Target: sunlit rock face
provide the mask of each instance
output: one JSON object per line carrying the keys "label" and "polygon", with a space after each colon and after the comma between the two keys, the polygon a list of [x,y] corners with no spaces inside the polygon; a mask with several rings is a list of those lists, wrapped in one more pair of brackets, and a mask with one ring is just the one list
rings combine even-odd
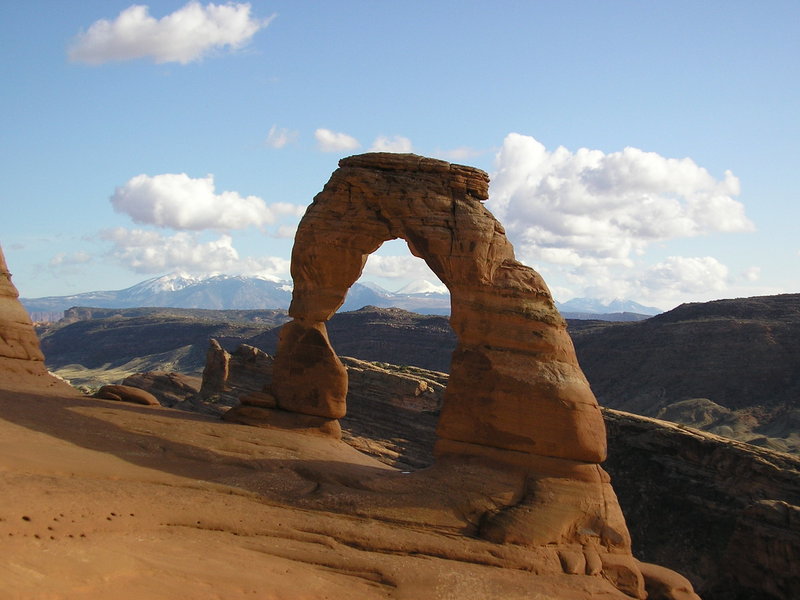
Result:
{"label": "sunlit rock face", "polygon": [[503,491],[474,523],[476,535],[497,543],[556,548],[563,572],[604,577],[629,596],[644,597],[644,578],[631,553],[628,531],[608,477],[598,464],[606,457],[606,433],[600,409],[576,359],[572,342],[547,286],[538,273],[517,261],[502,226],[482,204],[488,197],[489,176],[481,170],[408,154],[373,153],[345,158],[310,206],[298,227],[292,255],[293,297],[289,322],[282,328],[270,386],[262,394],[246,396],[225,418],[241,423],[297,429],[339,436],[338,419],[346,415],[347,372],[329,342],[325,323],[343,303],[346,293],[361,274],[368,256],[388,240],[404,238],[412,254],[424,260],[451,292],[451,325],[458,339],[437,431],[436,463],[425,477],[443,476],[452,465],[494,465]]}
{"label": "sunlit rock face", "polygon": [[66,391],[72,391],[69,386],[48,373],[44,363],[44,356],[41,351],[39,342],[29,316],[18,299],[19,294],[11,279],[11,275],[0,247],[0,368],[6,388],[51,387],[58,387]]}

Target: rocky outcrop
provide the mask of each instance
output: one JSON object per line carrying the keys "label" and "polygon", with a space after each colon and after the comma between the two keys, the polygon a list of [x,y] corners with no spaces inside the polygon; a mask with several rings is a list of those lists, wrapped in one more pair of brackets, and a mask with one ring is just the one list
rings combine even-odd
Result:
{"label": "rocky outcrop", "polygon": [[42,351],[32,323],[27,313],[19,301],[19,294],[13,283],[1,247],[0,250],[0,372],[7,388],[52,387],[59,388],[64,392],[73,391],[68,384],[50,375],[45,366]]}
{"label": "rocky outcrop", "polygon": [[[145,390],[157,398],[158,402],[163,406],[203,412],[209,412],[199,405],[194,405],[190,407],[185,404],[188,400],[192,400],[198,395],[201,384],[201,378],[173,372],[144,372],[126,377],[121,384]],[[219,414],[218,411],[212,411],[212,414]]]}
{"label": "rocky outcrop", "polygon": [[404,238],[412,254],[423,259],[451,292],[451,325],[458,339],[437,430],[437,466],[470,463],[491,464],[517,482],[508,489],[503,503],[484,509],[476,534],[492,542],[533,547],[558,547],[564,572],[604,576],[623,592],[640,599],[645,596],[643,577],[630,552],[630,538],[607,475],[598,464],[606,458],[605,430],[600,409],[579,366],[566,326],[541,276],[517,260],[502,227],[481,202],[488,197],[488,176],[479,170],[412,155],[376,153],[343,159],[322,192],[316,196],[299,225],[292,254],[293,298],[289,313],[293,320],[282,327],[270,387],[258,396],[247,396],[224,417],[245,424],[302,428],[339,436],[338,420],[346,415],[347,371],[330,344],[325,323],[343,303],[348,289],[359,278],[368,256],[387,240]]}
{"label": "rocky outcrop", "polygon": [[605,465],[614,478],[615,487],[632,535],[635,553],[639,558],[675,569],[687,576],[705,600],[753,599],[766,600],[788,600],[796,598],[800,583],[800,459],[670,423],[607,409],[605,415],[609,433],[609,457]]}

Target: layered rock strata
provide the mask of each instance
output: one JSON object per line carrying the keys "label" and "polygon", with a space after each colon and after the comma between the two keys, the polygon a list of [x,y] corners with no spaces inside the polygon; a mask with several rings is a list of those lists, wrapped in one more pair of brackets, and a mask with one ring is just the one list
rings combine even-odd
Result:
{"label": "layered rock strata", "polygon": [[489,541],[530,546],[561,546],[560,559],[565,572],[603,576],[632,597],[645,597],[644,580],[630,552],[630,538],[609,479],[599,465],[606,457],[605,429],[601,412],[578,363],[566,326],[541,275],[518,261],[501,225],[481,203],[488,198],[488,176],[481,170],[412,155],[377,153],[345,158],[305,213],[296,233],[291,266],[294,288],[289,321],[281,330],[271,386],[258,397],[247,396],[225,418],[248,424],[315,430],[333,436],[341,435],[338,420],[346,414],[347,372],[331,346],[325,324],[342,304],[349,287],[359,278],[368,256],[388,240],[403,238],[414,256],[421,257],[451,292],[451,325],[458,339],[437,432],[435,469],[470,461],[494,465],[519,483],[509,489],[504,501],[481,515],[476,533]]}

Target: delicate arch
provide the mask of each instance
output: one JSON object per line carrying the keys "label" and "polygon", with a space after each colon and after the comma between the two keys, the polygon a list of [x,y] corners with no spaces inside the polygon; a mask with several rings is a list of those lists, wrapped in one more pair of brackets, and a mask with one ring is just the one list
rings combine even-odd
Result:
{"label": "delicate arch", "polygon": [[488,196],[488,175],[480,170],[414,155],[374,153],[344,158],[322,191],[315,197],[299,225],[292,254],[293,300],[289,311],[294,320],[282,328],[269,398],[243,403],[231,416],[246,421],[259,412],[261,419],[278,425],[294,422],[285,412],[294,414],[302,423],[319,423],[335,434],[346,409],[347,373],[329,343],[325,323],[342,304],[349,288],[359,277],[368,256],[386,240],[404,238],[412,254],[423,259],[451,292],[451,324],[458,338],[438,429],[437,454],[490,454],[496,450],[599,464],[606,456],[605,430],[599,407],[579,367],[564,321],[557,311],[548,288],[538,273],[517,261],[503,228],[482,203]]}

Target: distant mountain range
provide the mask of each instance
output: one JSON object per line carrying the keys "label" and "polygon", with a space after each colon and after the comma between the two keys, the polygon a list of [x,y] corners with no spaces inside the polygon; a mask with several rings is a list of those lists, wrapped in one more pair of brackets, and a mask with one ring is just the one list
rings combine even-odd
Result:
{"label": "distant mountain range", "polygon": [[[123,290],[90,292],[66,296],[19,299],[36,322],[58,320],[66,309],[73,307],[116,308],[160,307],[226,310],[255,309],[288,309],[291,300],[292,282],[255,277],[220,275],[205,277],[194,277],[178,274],[171,274],[150,279]],[[368,281],[354,284],[348,292],[342,311],[353,311],[368,305],[384,308],[394,307],[418,313],[446,315],[450,313],[450,299],[446,286],[417,279],[394,293]],[[636,321],[663,312],[631,301],[616,300],[607,304],[597,300],[582,298],[556,304],[566,318]]]}

